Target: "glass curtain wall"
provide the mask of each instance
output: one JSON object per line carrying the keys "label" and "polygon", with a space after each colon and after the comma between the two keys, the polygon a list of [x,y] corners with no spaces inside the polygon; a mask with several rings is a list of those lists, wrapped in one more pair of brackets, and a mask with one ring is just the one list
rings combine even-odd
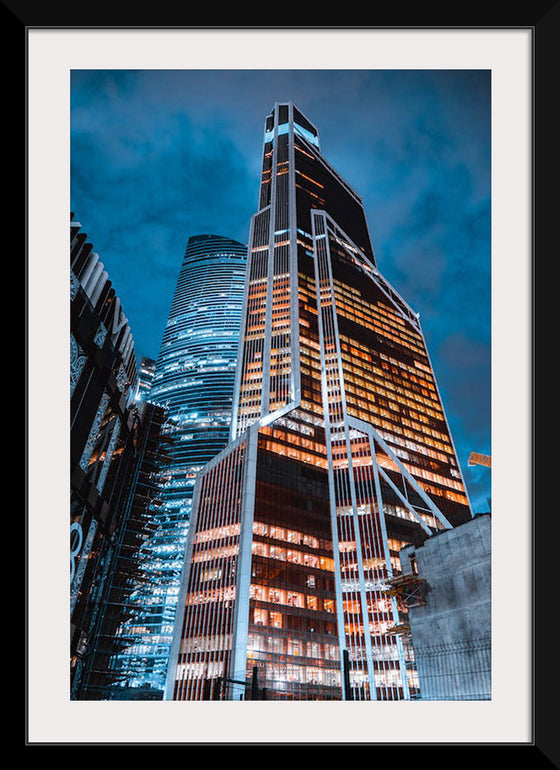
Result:
{"label": "glass curtain wall", "polygon": [[147,579],[133,597],[137,610],[133,629],[138,642],[126,652],[134,675],[127,683],[128,698],[136,691],[139,697],[162,698],[168,662],[191,510],[193,490],[197,474],[227,443],[229,436],[245,277],[247,246],[220,235],[198,235],[189,238],[150,387],[144,398],[166,409],[167,427],[173,438],[169,448],[170,457],[157,506],[153,511],[153,532],[143,548],[143,568]]}
{"label": "glass curtain wall", "polygon": [[[178,625],[165,697],[181,699],[218,699],[261,698],[284,700],[400,700],[419,695],[411,652],[400,630],[406,625],[406,607],[391,594],[389,582],[399,569],[398,552],[403,546],[470,519],[470,506],[417,315],[381,275],[373,252],[361,199],[321,155],[317,130],[292,103],[276,104],[265,123],[259,211],[252,217],[246,292],[230,445],[204,471],[199,481],[180,606],[183,620]],[[205,624],[193,620],[199,609],[204,607]],[[232,454],[244,450],[231,471]],[[227,530],[220,525],[227,507]]]}

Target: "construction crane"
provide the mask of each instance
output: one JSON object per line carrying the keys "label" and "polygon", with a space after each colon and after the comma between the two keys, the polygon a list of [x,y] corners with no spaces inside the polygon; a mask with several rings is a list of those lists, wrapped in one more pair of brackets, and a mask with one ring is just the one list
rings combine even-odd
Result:
{"label": "construction crane", "polygon": [[479,453],[471,452],[468,461],[468,466],[481,465],[491,468],[491,455],[484,455]]}

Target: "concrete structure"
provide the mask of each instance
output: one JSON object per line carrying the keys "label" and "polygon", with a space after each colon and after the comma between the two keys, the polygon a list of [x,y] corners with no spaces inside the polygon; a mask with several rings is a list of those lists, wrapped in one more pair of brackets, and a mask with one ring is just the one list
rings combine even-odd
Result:
{"label": "concrete structure", "polygon": [[403,576],[417,576],[417,580],[408,582],[408,617],[422,700],[491,700],[491,519],[489,514],[482,514],[453,529],[443,531],[426,540],[420,547],[408,546],[401,551]]}

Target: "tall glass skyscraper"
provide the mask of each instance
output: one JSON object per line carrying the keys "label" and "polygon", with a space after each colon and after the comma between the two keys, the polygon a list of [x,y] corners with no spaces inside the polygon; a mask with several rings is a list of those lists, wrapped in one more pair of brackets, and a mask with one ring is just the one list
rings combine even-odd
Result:
{"label": "tall glass skyscraper", "polygon": [[130,631],[138,642],[126,652],[130,661],[134,657],[135,681],[126,681],[128,698],[136,691],[139,697],[162,698],[168,661],[191,509],[192,495],[196,474],[227,444],[229,437],[247,258],[247,246],[225,237],[214,235],[200,235],[189,238],[150,388],[142,397],[166,409],[168,425],[173,437],[161,501],[153,516],[153,534],[143,547],[143,565],[147,584],[139,587],[132,600],[142,608]]}
{"label": "tall glass skyscraper", "polygon": [[260,698],[283,700],[400,700],[419,695],[411,651],[399,631],[406,619],[406,606],[390,590],[390,580],[399,572],[401,547],[471,519],[470,505],[417,314],[379,272],[360,198],[321,155],[317,128],[291,103],[281,103],[266,118],[259,208],[251,223],[246,289],[230,445],[205,467],[197,481],[177,623],[165,698],[178,700]]}

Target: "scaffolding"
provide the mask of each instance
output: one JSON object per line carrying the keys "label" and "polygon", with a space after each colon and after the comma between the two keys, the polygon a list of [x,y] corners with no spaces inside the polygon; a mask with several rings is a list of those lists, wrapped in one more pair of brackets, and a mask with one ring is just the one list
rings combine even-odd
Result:
{"label": "scaffolding", "polygon": [[407,609],[424,605],[426,604],[426,595],[428,591],[428,585],[426,580],[414,573],[412,574],[404,574],[393,578],[388,581],[387,595],[395,597],[403,603]]}

